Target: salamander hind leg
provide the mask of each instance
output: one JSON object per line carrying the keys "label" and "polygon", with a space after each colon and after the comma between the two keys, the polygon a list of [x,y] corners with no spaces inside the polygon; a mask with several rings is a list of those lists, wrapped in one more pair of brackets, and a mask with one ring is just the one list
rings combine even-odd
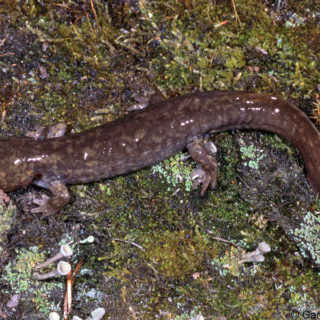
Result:
{"label": "salamander hind leg", "polygon": [[34,203],[39,206],[31,210],[32,213],[43,213],[43,217],[46,217],[55,213],[59,211],[63,206],[67,204],[70,198],[70,195],[66,186],[59,180],[40,179],[42,180],[37,180],[33,182],[33,184],[46,189],[50,190],[52,197],[43,194],[41,198],[34,199]]}
{"label": "salamander hind leg", "polygon": [[200,196],[204,196],[204,195],[210,185],[213,190],[216,186],[217,173],[218,165],[214,153],[216,149],[214,145],[214,147],[208,142],[206,138],[201,137],[199,138],[195,138],[187,144],[187,148],[189,153],[194,161],[198,164],[198,167],[192,172],[191,177],[193,181],[193,189],[197,188],[201,184]]}

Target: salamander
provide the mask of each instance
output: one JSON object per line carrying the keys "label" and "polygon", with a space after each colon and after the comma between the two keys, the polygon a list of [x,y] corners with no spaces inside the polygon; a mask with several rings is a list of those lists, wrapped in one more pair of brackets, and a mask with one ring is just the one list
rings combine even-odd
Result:
{"label": "salamander", "polygon": [[283,137],[295,146],[304,159],[309,182],[316,193],[320,194],[320,133],[304,113],[292,104],[276,97],[264,94],[232,91],[213,91],[177,97],[160,101],[149,102],[147,107],[139,111],[132,112],[116,120],[79,133],[49,139],[37,140],[26,137],[0,138],[0,189],[9,192],[32,184],[50,190],[51,197],[44,195],[33,202],[38,205],[31,212],[41,212],[45,215],[50,215],[58,211],[68,202],[70,197],[66,184],[87,183],[121,175],[147,167],[165,159],[186,148],[194,161],[199,165],[193,175],[195,188],[201,184],[200,195],[203,196],[208,188],[215,188],[218,168],[217,162],[206,138],[208,134],[235,129],[253,129],[273,132]]}

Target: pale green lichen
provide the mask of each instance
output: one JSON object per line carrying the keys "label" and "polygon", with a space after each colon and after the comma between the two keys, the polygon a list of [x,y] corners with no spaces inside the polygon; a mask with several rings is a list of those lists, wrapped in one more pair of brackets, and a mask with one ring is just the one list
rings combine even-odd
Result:
{"label": "pale green lichen", "polygon": [[189,313],[184,312],[184,313],[180,315],[175,317],[174,320],[203,320],[204,318],[201,313],[202,312],[199,312],[197,307],[196,307]]}
{"label": "pale green lichen", "polygon": [[308,253],[310,254],[313,261],[318,265],[320,265],[320,214],[316,215],[308,211],[306,215],[304,216],[303,221],[300,225],[300,227],[293,230],[291,232],[293,235],[295,241],[298,245],[301,252],[304,257],[308,257]]}
{"label": "pale green lichen", "polygon": [[[246,146],[241,146],[240,149],[241,154],[241,158],[246,160],[244,164],[244,165],[257,170],[259,169],[259,161],[263,159],[266,156],[263,154],[263,150],[259,149],[258,149],[253,145],[249,145],[248,147]],[[244,143],[242,140],[241,143]]]}
{"label": "pale green lichen", "polygon": [[241,265],[238,261],[240,256],[244,251],[235,247],[231,247],[230,250],[226,251],[224,255],[220,257],[216,258],[211,261],[212,266],[219,272],[220,277],[225,277],[229,275],[239,277],[241,273]]}
{"label": "pale green lichen", "polygon": [[[159,173],[164,179],[165,177],[166,182],[174,188],[178,186],[179,184],[183,183],[186,191],[190,191],[192,187],[192,181],[190,176],[191,172],[191,166],[184,162],[183,159],[187,156],[183,153],[180,153],[158,164],[153,166],[152,169],[153,173]],[[173,190],[169,185],[168,190],[169,191]]]}
{"label": "pale green lichen", "polygon": [[37,263],[45,260],[45,252],[38,253],[38,247],[31,247],[28,249],[23,248],[14,250],[17,253],[15,266],[10,262],[5,268],[3,278],[10,287],[11,289],[8,293],[16,292],[22,295],[21,300],[26,301],[35,305],[35,308],[45,315],[49,314],[50,311],[60,309],[49,299],[54,289],[62,289],[62,283],[52,282],[46,282],[36,281],[32,279],[31,275]]}

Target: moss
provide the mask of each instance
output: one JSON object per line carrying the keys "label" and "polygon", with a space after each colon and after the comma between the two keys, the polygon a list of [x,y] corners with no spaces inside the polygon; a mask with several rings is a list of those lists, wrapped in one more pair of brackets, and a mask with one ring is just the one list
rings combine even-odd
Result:
{"label": "moss", "polygon": [[14,219],[16,214],[16,208],[11,201],[6,205],[2,202],[0,202],[0,256],[3,250],[3,246],[6,242],[7,240],[7,236],[12,224],[14,223]]}
{"label": "moss", "polygon": [[210,255],[214,250],[208,246],[208,240],[201,234],[193,234],[187,231],[173,232],[168,231],[163,233],[158,232],[155,237],[152,236],[145,239],[144,246],[146,249],[146,256],[148,260],[152,262],[160,274],[177,279],[183,279],[187,276],[191,276],[192,273],[200,270],[206,253]]}
{"label": "moss", "polygon": [[320,99],[317,99],[315,103],[314,102],[313,114],[312,118],[314,119],[317,126],[319,127],[320,123]]}
{"label": "moss", "polygon": [[[244,7],[243,1],[239,1],[237,5],[243,13],[243,27],[240,31],[235,24],[225,27],[219,26],[215,32],[209,32],[206,26],[214,23],[210,17],[218,12],[228,18],[233,14],[232,7],[204,4],[201,23],[197,24],[197,29],[185,27],[190,15],[198,15],[191,10],[177,19],[176,12],[168,12],[169,16],[174,17],[171,23],[166,25],[165,31],[161,28],[162,22],[161,17],[154,13],[156,4],[150,5],[145,5],[144,10],[146,20],[150,21],[154,30],[159,36],[159,43],[163,51],[170,54],[162,54],[151,62],[157,70],[162,69],[161,78],[157,78],[160,89],[165,85],[173,88],[196,85],[201,89],[237,87],[241,89],[253,79],[247,68],[251,65],[259,64],[259,73],[258,78],[267,85],[272,84],[272,77],[277,77],[281,82],[279,87],[286,83],[297,89],[296,98],[300,95],[309,96],[312,85],[318,76],[308,76],[308,71],[315,70],[315,61],[306,52],[307,48],[302,45],[297,45],[296,38],[308,32],[306,26],[301,26],[294,29],[282,29],[273,24],[266,8],[261,3],[251,2],[246,2]],[[257,19],[262,22],[253,28],[247,28],[245,24],[250,24]],[[261,48],[267,52],[267,56],[255,54]],[[269,73],[269,70],[277,70],[276,74]],[[275,66],[279,59],[283,64]],[[265,29],[269,29],[270,33],[266,33]],[[248,43],[247,47],[243,47],[244,43]]]}

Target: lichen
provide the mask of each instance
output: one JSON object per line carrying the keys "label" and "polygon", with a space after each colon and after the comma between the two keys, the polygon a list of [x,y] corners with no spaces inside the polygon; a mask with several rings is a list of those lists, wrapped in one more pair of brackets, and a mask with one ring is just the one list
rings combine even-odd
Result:
{"label": "lichen", "polygon": [[254,145],[245,146],[245,145],[244,141],[241,141],[242,146],[240,148],[241,155],[242,159],[246,160],[246,163],[245,161],[244,165],[249,167],[250,168],[258,170],[259,168],[259,161],[263,159],[266,156],[263,154],[263,150],[258,149],[253,146]]}
{"label": "lichen", "polygon": [[163,161],[163,162],[153,166],[152,169],[153,173],[158,173],[165,178],[166,182],[173,187],[168,186],[168,191],[171,191],[171,187],[176,188],[178,185],[183,183],[185,191],[190,191],[192,186],[192,181],[190,176],[191,172],[191,166],[186,163],[182,158],[186,158],[186,154],[180,153],[172,157]]}
{"label": "lichen", "polygon": [[197,307],[195,307],[190,313],[185,312],[182,314],[177,316],[172,320],[203,320],[204,318],[201,313],[202,312],[199,312]]}
{"label": "lichen", "polygon": [[61,309],[49,298],[58,290],[62,292],[62,283],[54,281],[52,282],[44,282],[33,280],[31,275],[37,263],[44,261],[45,257],[45,253],[43,252],[39,253],[38,247],[31,247],[27,249],[23,248],[15,250],[16,256],[16,261],[15,265],[10,262],[6,265],[4,274],[3,275],[3,279],[7,284],[12,292],[21,294],[21,299],[23,303],[32,303],[37,310],[45,316],[47,316],[50,311]]}
{"label": "lichen", "polygon": [[310,253],[312,259],[316,264],[320,266],[320,217],[319,212],[311,213],[313,212],[308,211],[303,218],[302,222],[298,228],[291,230],[291,234],[293,235],[294,240],[297,244],[303,256],[307,258]]}

